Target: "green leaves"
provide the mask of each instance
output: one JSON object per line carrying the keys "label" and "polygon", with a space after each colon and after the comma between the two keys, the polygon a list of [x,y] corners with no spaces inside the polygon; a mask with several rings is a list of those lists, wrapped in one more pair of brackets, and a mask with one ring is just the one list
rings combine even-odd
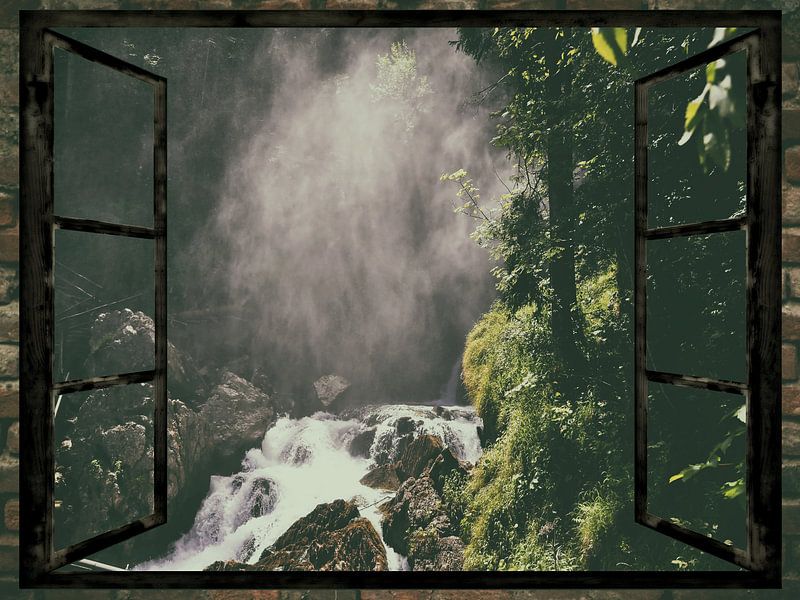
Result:
{"label": "green leaves", "polygon": [[605,60],[615,66],[619,64],[621,60],[628,52],[628,33],[626,28],[592,28],[591,33],[593,45],[598,54]]}
{"label": "green leaves", "polygon": [[733,80],[730,74],[725,72],[726,60],[720,59],[705,66],[705,84],[701,93],[687,104],[685,115],[683,133],[678,142],[682,146],[692,139],[696,131],[700,131],[701,137],[697,140],[699,160],[705,171],[709,172],[715,167],[720,167],[724,172],[729,169],[731,158],[731,131],[742,119],[732,95]]}
{"label": "green leaves", "polygon": [[[615,66],[619,66],[629,50],[628,39],[628,29],[618,27],[616,28],[592,28],[591,33],[593,45],[598,54],[605,60]],[[634,31],[633,40],[629,47],[635,46],[639,40],[641,28],[636,28]]]}

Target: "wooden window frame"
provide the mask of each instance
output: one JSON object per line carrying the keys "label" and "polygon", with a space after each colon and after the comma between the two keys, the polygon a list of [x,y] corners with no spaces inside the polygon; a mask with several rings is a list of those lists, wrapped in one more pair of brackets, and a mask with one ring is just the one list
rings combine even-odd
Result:
{"label": "wooden window frame", "polygon": [[[22,314],[21,383],[23,398],[21,417],[21,433],[33,456],[24,462],[24,476],[20,492],[25,525],[20,557],[21,573],[33,579],[167,522],[167,349],[166,210],[167,156],[166,79],[46,28],[39,31],[35,68],[21,55],[23,69],[33,69],[37,76],[24,80],[31,86],[21,85],[24,96],[22,143],[38,158],[24,163],[36,167],[36,173],[23,169],[22,178],[21,229]],[[54,53],[56,48],[148,84],[153,90],[153,228],[56,215],[54,209],[53,165],[54,147]],[[152,383],[154,404],[154,455],[153,512],[124,525],[60,549],[54,549],[54,425],[56,400],[60,395],[140,383]],[[93,234],[152,240],[154,256],[154,369],[63,381],[53,380],[54,283],[55,233],[57,229]]]}
{"label": "wooden window frame", "polygon": [[[635,390],[635,517],[637,522],[750,571],[764,574],[768,578],[779,577],[781,542],[781,483],[779,473],[781,467],[780,372],[780,202],[776,202],[775,183],[768,178],[775,173],[775,147],[770,147],[779,137],[779,119],[774,107],[780,96],[775,65],[766,59],[763,44],[780,42],[765,39],[759,29],[729,40],[680,62],[635,81]],[[652,86],[743,50],[747,56],[747,171],[745,216],[656,228],[648,228],[648,91]],[[741,395],[746,399],[746,549],[728,545],[653,514],[648,509],[648,439],[648,382]],[[746,383],[647,369],[647,243],[651,241],[729,232],[745,231],[746,241]]]}
{"label": "wooden window frame", "polygon": [[[781,11],[616,11],[560,10],[414,11],[312,10],[308,11],[20,11],[21,163],[21,384],[22,388],[21,437],[26,450],[22,456],[21,587],[130,588],[356,588],[360,589],[477,588],[769,588],[780,587],[780,402],[778,346],[780,342],[780,89]],[[764,82],[748,90],[750,99],[755,99],[760,130],[747,133],[759,137],[747,165],[756,165],[766,175],[748,183],[748,191],[759,201],[748,206],[747,227],[751,242],[749,255],[759,252],[759,279],[748,283],[748,324],[758,324],[757,334],[749,336],[749,343],[758,342],[757,359],[748,366],[752,374],[756,364],[767,367],[764,375],[749,382],[752,395],[759,394],[758,410],[749,402],[748,422],[761,434],[763,443],[748,455],[748,465],[758,466],[748,481],[748,494],[757,498],[748,515],[761,510],[770,513],[751,545],[764,556],[752,556],[751,570],[687,572],[619,571],[547,572],[222,572],[169,571],[51,572],[46,559],[52,524],[45,519],[52,496],[51,470],[52,444],[49,358],[52,352],[52,252],[48,252],[53,227],[52,174],[52,80],[41,76],[47,66],[44,37],[46,30],[57,27],[485,27],[489,26],[616,27],[753,27],[760,43]],[[635,179],[638,192],[642,179],[641,153],[637,145]],[[156,238],[164,251],[166,231],[156,223]],[[82,221],[73,227],[102,228],[106,225]],[[163,427],[162,452],[166,446],[165,410],[161,416]],[[637,428],[636,451],[640,455],[640,433]],[[637,494],[637,520],[643,515]],[[643,371],[637,368],[636,390]],[[637,111],[636,134],[641,133]],[[636,251],[641,242],[637,228]],[[636,277],[641,277],[637,260]]]}

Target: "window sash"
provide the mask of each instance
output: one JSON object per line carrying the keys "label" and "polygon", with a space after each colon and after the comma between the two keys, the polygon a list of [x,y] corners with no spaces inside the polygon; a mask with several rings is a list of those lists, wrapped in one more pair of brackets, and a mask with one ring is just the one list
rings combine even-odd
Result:
{"label": "window sash", "polygon": [[[28,41],[30,54],[22,57],[24,83],[33,86],[33,94],[29,93],[22,138],[35,151],[39,168],[34,172],[22,169],[22,186],[28,190],[21,207],[22,246],[21,269],[26,279],[22,305],[34,301],[43,309],[32,314],[23,309],[22,319],[27,336],[23,337],[21,383],[26,392],[21,412],[22,433],[35,447],[36,461],[25,462],[25,475],[20,489],[26,525],[22,537],[21,580],[39,580],[52,571],[167,522],[167,430],[166,231],[166,79],[43,27]],[[153,118],[153,197],[154,227],[150,228],[54,215],[53,179],[54,49],[59,48],[110,69],[145,82],[152,87],[154,103]],[[54,478],[55,466],[53,426],[58,395],[145,382],[153,382],[154,414],[154,512],[125,525],[57,550],[53,547]],[[155,318],[154,369],[150,370],[57,382],[53,381],[54,279],[55,229],[153,240],[155,292]]]}
{"label": "window sash", "polygon": [[[780,115],[779,69],[780,29],[762,27],[751,32],[731,39],[683,61],[635,81],[635,271],[635,518],[638,523],[749,570],[779,581],[781,560],[781,534],[780,361],[778,351],[780,336],[780,203],[774,200],[781,197],[778,179]],[[648,229],[648,90],[653,85],[741,50],[747,51],[747,209],[744,217]],[[647,450],[648,385],[650,381],[744,395],[746,399],[746,451],[747,547],[743,549],[729,545],[668,521],[648,511]],[[747,242],[746,322],[747,382],[735,382],[684,374],[666,373],[646,368],[647,241],[724,232],[745,230]]]}

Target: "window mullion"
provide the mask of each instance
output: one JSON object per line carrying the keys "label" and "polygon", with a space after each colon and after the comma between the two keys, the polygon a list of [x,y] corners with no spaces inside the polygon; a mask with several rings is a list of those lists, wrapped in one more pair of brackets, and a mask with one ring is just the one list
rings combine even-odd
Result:
{"label": "window mullion", "polygon": [[87,219],[58,216],[54,216],[53,221],[54,227],[59,229],[91,233],[104,234],[147,239],[155,239],[156,235],[155,229],[146,227],[119,224]]}
{"label": "window mullion", "polygon": [[666,227],[646,229],[644,235],[647,240],[667,239],[677,237],[682,237],[735,231],[745,229],[747,225],[747,219],[743,215],[742,217],[708,221],[697,223],[692,223]]}
{"label": "window mullion", "polygon": [[653,382],[669,384],[677,386],[697,388],[730,393],[734,394],[745,395],[748,390],[748,386],[743,383],[712,378],[677,374],[653,370],[646,370],[645,372],[648,380]]}

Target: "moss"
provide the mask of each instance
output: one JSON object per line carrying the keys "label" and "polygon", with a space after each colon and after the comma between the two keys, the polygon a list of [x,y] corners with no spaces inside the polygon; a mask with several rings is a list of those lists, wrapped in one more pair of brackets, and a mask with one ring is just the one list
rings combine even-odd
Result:
{"label": "moss", "polygon": [[464,516],[461,523],[466,544],[465,569],[572,570],[586,568],[605,541],[619,514],[619,498],[626,486],[624,475],[614,470],[625,469],[617,434],[624,426],[626,405],[618,400],[624,393],[625,384],[620,369],[610,372],[603,356],[608,355],[608,344],[618,342],[617,332],[621,329],[613,266],[579,286],[579,300],[586,315],[587,338],[584,349],[594,370],[581,375],[581,385],[573,397],[563,397],[561,382],[567,372],[553,347],[548,311],[530,304],[513,312],[498,302],[481,319],[468,335],[463,362],[463,378],[470,398],[484,422],[490,444],[463,487]]}

